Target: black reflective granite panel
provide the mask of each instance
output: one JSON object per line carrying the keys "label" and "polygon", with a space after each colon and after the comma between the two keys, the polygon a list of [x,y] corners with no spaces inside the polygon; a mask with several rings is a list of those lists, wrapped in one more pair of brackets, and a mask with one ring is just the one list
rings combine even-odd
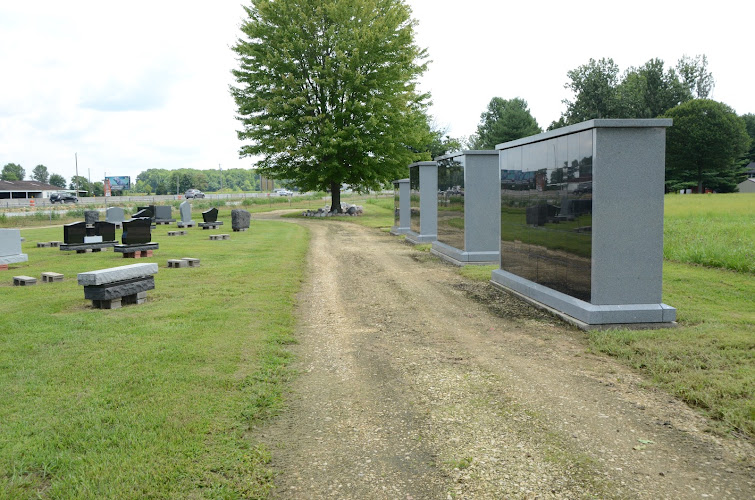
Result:
{"label": "black reflective granite panel", "polygon": [[501,151],[501,266],[504,270],[566,294],[586,301],[590,300],[591,274],[592,155],[592,130],[581,132]]}
{"label": "black reflective granite panel", "polygon": [[77,222],[64,225],[64,244],[75,244],[84,243],[84,239],[87,235],[87,231],[86,222]]}
{"label": "black reflective granite panel", "polygon": [[202,212],[203,220],[206,223],[212,222],[216,222],[217,220],[218,210],[214,207],[206,211]]}
{"label": "black reflective granite panel", "polygon": [[[155,208],[154,204],[149,206],[143,206],[141,207],[137,206],[137,213],[141,213],[140,217],[147,217],[147,216],[154,220],[155,216]],[[136,214],[132,217],[136,219]],[[148,212],[143,212],[146,211]],[[147,215],[144,214],[146,213]]]}
{"label": "black reflective granite panel", "polygon": [[141,209],[134,213],[132,217],[134,219],[139,218],[143,218],[148,219],[151,221],[152,217],[152,213],[150,209],[146,208],[147,209]]}
{"label": "black reflective granite panel", "polygon": [[116,229],[116,224],[104,221],[98,221],[94,223],[96,235],[102,236],[103,242],[110,241],[115,241],[116,239],[115,233]]}
{"label": "black reflective granite panel", "polygon": [[411,209],[410,226],[410,230],[420,235],[420,189],[419,166],[414,166],[409,169],[410,173],[409,177],[410,181],[410,205]]}
{"label": "black reflective granite panel", "polygon": [[135,218],[123,222],[122,244],[127,245],[143,244],[151,242],[151,220],[147,218]]}
{"label": "black reflective granite panel", "polygon": [[448,159],[438,161],[438,212],[437,229],[438,241],[463,251],[465,250],[464,235],[465,237],[464,220],[465,193],[464,184],[464,164],[459,161]]}

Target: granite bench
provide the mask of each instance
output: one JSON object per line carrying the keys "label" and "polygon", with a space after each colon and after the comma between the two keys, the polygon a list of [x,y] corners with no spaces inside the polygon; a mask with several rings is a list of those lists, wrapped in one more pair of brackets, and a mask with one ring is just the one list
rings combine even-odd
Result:
{"label": "granite bench", "polygon": [[78,274],[78,283],[84,286],[85,299],[92,300],[93,307],[103,309],[114,309],[119,308],[124,304],[142,304],[146,299],[146,292],[155,288],[154,275],[159,270],[156,263],[141,263],[81,273]]}

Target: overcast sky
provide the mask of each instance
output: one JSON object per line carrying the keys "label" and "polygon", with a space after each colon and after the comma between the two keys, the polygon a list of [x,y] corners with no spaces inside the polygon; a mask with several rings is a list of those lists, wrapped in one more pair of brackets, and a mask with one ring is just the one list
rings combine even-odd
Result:
{"label": "overcast sky", "polygon": [[[228,91],[236,61],[229,47],[235,43],[244,13],[239,0],[192,2],[176,0],[134,0],[116,3],[99,0],[0,0],[0,166],[10,162],[22,164],[28,175],[40,163],[69,180],[75,173],[75,153],[78,157],[79,174],[99,181],[106,175],[130,175],[134,181],[138,173],[149,168],[251,168],[253,159],[239,159],[234,103]],[[418,25],[417,42],[428,50],[432,63],[421,81],[422,89],[432,92],[432,113],[439,126],[449,127],[450,136],[472,135],[488,102],[494,96],[525,99],[541,127],[545,128],[565,110],[561,101],[571,96],[564,87],[567,71],[594,59],[611,56],[623,71],[657,56],[672,66],[684,55],[706,54],[716,83],[712,98],[732,106],[738,114],[755,113],[750,56],[751,21],[755,16],[755,3],[718,0],[595,2],[468,0],[409,0]]]}

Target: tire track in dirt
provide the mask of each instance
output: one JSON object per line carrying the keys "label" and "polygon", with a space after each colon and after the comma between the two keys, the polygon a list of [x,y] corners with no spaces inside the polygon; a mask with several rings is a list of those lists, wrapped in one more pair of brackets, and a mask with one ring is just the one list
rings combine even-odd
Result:
{"label": "tire track in dirt", "polygon": [[[294,347],[300,373],[293,385],[288,408],[261,432],[272,453],[279,498],[753,498],[752,447],[747,443],[718,439],[705,433],[705,420],[677,400],[661,392],[645,389],[641,377],[608,358],[586,354],[584,336],[486,284],[464,281],[449,267],[384,234],[357,225],[323,221],[303,221],[312,233],[308,280],[299,298],[299,345]],[[504,317],[492,313],[484,302],[494,300]]]}

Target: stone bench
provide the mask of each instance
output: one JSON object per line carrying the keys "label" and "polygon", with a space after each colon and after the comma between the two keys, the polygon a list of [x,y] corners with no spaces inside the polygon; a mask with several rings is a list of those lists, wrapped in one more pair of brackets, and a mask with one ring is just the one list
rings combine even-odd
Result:
{"label": "stone bench", "polygon": [[87,272],[78,274],[78,283],[84,286],[85,299],[92,300],[93,307],[103,309],[114,309],[119,308],[124,304],[142,304],[146,299],[146,292],[155,288],[154,275],[158,270],[157,264],[151,263],[141,263]]}
{"label": "stone bench", "polygon": [[20,275],[22,276],[13,276],[13,286],[28,286],[37,284],[37,279],[33,277]]}
{"label": "stone bench", "polygon": [[42,281],[47,283],[63,281],[64,277],[64,275],[60,273],[54,272],[44,272],[40,275],[42,276]]}
{"label": "stone bench", "polygon": [[210,235],[210,240],[226,240],[230,239],[230,235],[228,234],[216,234],[214,235]]}

